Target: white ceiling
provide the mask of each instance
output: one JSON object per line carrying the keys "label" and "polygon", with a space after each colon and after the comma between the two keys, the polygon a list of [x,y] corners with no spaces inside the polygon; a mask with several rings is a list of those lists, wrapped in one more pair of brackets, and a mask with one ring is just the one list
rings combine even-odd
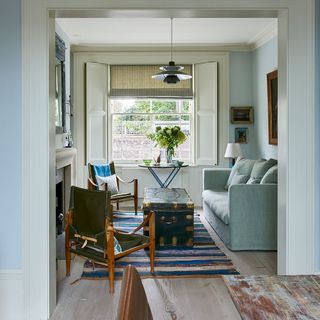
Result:
{"label": "white ceiling", "polygon": [[[57,18],[56,22],[69,38],[74,45],[165,45],[170,44],[170,18]],[[173,45],[245,45],[253,43],[265,34],[276,28],[276,19],[272,18],[177,18],[173,20]]]}

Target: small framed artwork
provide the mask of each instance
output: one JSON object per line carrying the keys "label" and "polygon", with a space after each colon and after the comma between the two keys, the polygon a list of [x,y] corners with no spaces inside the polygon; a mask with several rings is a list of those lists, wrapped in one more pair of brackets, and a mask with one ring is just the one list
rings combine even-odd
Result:
{"label": "small framed artwork", "polygon": [[249,124],[253,123],[253,108],[251,107],[231,107],[230,112],[230,117],[231,123],[238,124]]}
{"label": "small framed artwork", "polygon": [[235,128],[235,142],[238,143],[243,144],[248,143],[248,128]]}
{"label": "small framed artwork", "polygon": [[267,74],[267,81],[268,103],[268,134],[269,144],[276,145],[278,144],[278,71],[276,70]]}

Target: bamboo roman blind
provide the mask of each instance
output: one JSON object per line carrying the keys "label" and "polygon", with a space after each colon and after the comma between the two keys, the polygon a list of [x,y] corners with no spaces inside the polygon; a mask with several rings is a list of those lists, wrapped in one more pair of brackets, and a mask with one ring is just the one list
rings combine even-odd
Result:
{"label": "bamboo roman blind", "polygon": [[[192,79],[181,81],[175,84],[170,84],[157,80],[152,79],[151,76],[159,72],[159,67],[162,65],[110,65],[110,97],[125,97],[148,98],[164,97],[171,98],[192,98],[193,94]],[[192,75],[192,65],[184,65],[184,72]]]}

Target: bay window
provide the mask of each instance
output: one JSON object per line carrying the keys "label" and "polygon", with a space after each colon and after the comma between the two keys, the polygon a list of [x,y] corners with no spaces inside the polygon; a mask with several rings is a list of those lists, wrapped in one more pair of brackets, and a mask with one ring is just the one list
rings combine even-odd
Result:
{"label": "bay window", "polygon": [[94,62],[86,62],[86,88],[85,113],[86,125],[85,136],[86,140],[85,157],[85,162],[102,163],[114,160],[118,163],[132,163],[139,162],[143,159],[151,159],[159,155],[160,150],[146,135],[155,131],[156,126],[180,126],[188,138],[176,151],[175,157],[185,162],[200,165],[208,165],[217,164],[217,121],[218,117],[217,96],[217,74],[218,67],[216,62],[199,63],[185,66],[186,73],[194,75],[192,79],[173,84],[168,84],[151,78],[159,69],[159,65],[113,65]]}

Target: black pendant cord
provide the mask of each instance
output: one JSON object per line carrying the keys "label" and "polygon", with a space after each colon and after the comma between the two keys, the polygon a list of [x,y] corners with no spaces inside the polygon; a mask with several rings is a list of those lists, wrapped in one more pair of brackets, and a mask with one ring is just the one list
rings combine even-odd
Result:
{"label": "black pendant cord", "polygon": [[171,61],[173,61],[173,19],[172,17],[170,18],[171,24]]}

